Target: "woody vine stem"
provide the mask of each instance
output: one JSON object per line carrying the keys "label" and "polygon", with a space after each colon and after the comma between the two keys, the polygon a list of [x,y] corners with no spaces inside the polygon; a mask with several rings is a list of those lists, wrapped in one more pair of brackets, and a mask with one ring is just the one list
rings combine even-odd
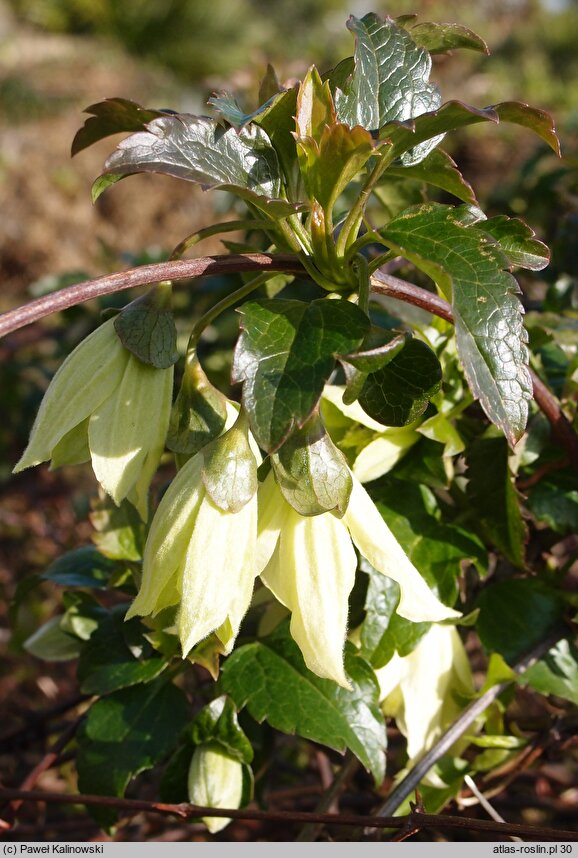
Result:
{"label": "woody vine stem", "polygon": [[[137,287],[155,284],[164,280],[176,281],[213,275],[254,272],[282,272],[307,277],[307,273],[296,255],[253,253],[244,254],[201,257],[190,260],[176,260],[136,267],[125,271],[88,280],[63,289],[54,294],[47,295],[0,315],[0,338],[56,312],[64,310],[92,299]],[[372,291],[419,307],[452,323],[453,317],[449,303],[431,292],[392,275],[379,270],[372,275],[371,285]],[[541,379],[531,370],[534,398],[536,403],[550,423],[552,434],[563,448],[574,470],[578,473],[578,438],[555,397]]]}

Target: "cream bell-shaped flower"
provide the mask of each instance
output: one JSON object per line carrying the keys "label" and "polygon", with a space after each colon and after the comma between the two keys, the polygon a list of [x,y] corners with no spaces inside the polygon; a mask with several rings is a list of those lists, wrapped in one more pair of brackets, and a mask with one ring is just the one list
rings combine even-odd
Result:
{"label": "cream bell-shaped flower", "polygon": [[[223,750],[206,745],[201,745],[195,749],[188,772],[188,793],[190,802],[195,805],[219,808],[240,808],[243,795],[243,766],[239,761],[225,754]],[[203,817],[203,821],[212,834],[219,832],[231,822],[231,818],[221,817]]]}
{"label": "cream bell-shaped flower", "polygon": [[468,697],[474,692],[470,666],[462,643],[455,626],[433,625],[413,651],[404,657],[395,654],[385,667],[376,670],[384,714],[394,717],[400,730],[407,739],[407,752],[411,763],[420,758],[437,740],[455,719],[463,707],[456,699],[456,695]]}
{"label": "cream bell-shaped flower", "polygon": [[344,671],[343,650],[347,632],[348,598],[354,584],[357,560],[353,544],[376,569],[399,583],[402,597],[397,611],[411,621],[437,621],[460,614],[441,603],[409,560],[360,482],[353,475],[353,487],[347,509],[342,519],[329,512],[314,516],[302,516],[284,500],[271,471],[259,489],[259,531],[257,553],[257,567],[263,581],[279,601],[292,612],[290,631],[300,648],[307,666],[319,676],[331,679],[345,687],[350,687]]}
{"label": "cream bell-shaped flower", "polygon": [[369,482],[376,479],[391,470],[420,438],[414,423],[401,428],[384,426],[365,413],[360,404],[356,401],[348,405],[343,402],[344,387],[336,385],[326,385],[322,397],[321,411],[326,425],[332,435],[337,431],[340,435],[358,426],[370,430],[373,434],[356,455],[352,465],[352,472],[362,482]]}
{"label": "cream bell-shaped flower", "polygon": [[138,594],[125,617],[156,615],[165,608],[178,605],[177,628],[184,657],[198,643],[215,631],[227,653],[231,652],[242,620],[250,604],[256,573],[257,504],[256,485],[257,461],[246,436],[235,426],[213,443],[224,483],[230,488],[240,459],[234,453],[240,447],[255,484],[252,496],[235,505],[234,511],[220,508],[206,489],[206,454],[204,450],[189,459],[178,473],[164,495],[154,516],[144,550],[142,580]]}
{"label": "cream bell-shaped flower", "polygon": [[59,368],[46,391],[32,429],[28,445],[14,472],[48,461],[55,467],[92,460],[93,471],[103,488],[118,505],[127,496],[134,504],[144,519],[147,515],[147,496],[150,483],[163,452],[170,414],[174,368],[158,369],[142,362],[122,345],[114,329],[114,319],[109,319],[80,343]]}

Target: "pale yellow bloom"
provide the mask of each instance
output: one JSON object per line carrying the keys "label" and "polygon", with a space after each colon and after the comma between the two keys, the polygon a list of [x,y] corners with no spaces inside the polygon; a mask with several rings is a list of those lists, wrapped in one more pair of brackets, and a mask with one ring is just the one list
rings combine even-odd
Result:
{"label": "pale yellow bloom", "polygon": [[[220,749],[203,745],[195,748],[188,774],[188,791],[190,803],[197,805],[218,808],[238,808],[241,804],[243,793],[243,766],[239,761],[228,756]],[[230,823],[231,819],[224,817],[203,817],[203,821],[212,834],[219,832]]]}
{"label": "pale yellow bloom", "polygon": [[401,600],[397,612],[411,621],[438,621],[459,614],[441,603],[409,560],[360,482],[353,476],[353,488],[345,515],[340,519],[330,512],[308,517],[300,515],[286,502],[271,471],[259,490],[259,531],[257,555],[257,567],[263,581],[279,601],[291,611],[291,633],[300,648],[307,666],[319,676],[332,679],[344,687],[349,687],[343,664],[343,649],[347,631],[348,598],[354,583],[357,564],[353,543],[376,569],[397,581],[401,589]]}
{"label": "pale yellow bloom", "polygon": [[357,401],[347,405],[343,403],[344,387],[327,384],[324,389],[321,409],[326,423],[331,430],[332,419],[329,410],[332,406],[339,411],[344,425],[364,427],[374,433],[356,455],[352,465],[352,472],[362,482],[369,482],[378,478],[392,469],[420,438],[414,423],[404,427],[386,427],[368,416]]}
{"label": "pale yellow bloom", "polygon": [[53,378],[42,401],[26,450],[15,468],[15,472],[51,460],[53,467],[92,460],[93,471],[101,485],[118,505],[126,496],[136,505],[142,516],[146,517],[148,488],[162,454],[169,421],[173,381],[173,368],[159,369],[145,364],[124,348],[114,330],[114,320],[110,319],[85,339],[66,359]]}
{"label": "pale yellow bloom", "polygon": [[428,751],[455,719],[463,707],[456,696],[469,697],[474,692],[469,661],[455,626],[433,625],[409,656],[401,657],[396,653],[386,666],[376,671],[384,713],[395,718],[397,725],[407,740],[407,753],[411,764]]}
{"label": "pale yellow bloom", "polygon": [[155,615],[165,608],[178,605],[177,628],[184,656],[211,632],[216,632],[225,647],[225,652],[230,652],[251,599],[256,571],[257,500],[256,494],[236,512],[229,512],[218,507],[208,494],[203,481],[204,456],[201,451],[185,463],[165,493],[153,519],[144,552],[142,580],[138,594],[127,614],[127,619],[135,615]]}

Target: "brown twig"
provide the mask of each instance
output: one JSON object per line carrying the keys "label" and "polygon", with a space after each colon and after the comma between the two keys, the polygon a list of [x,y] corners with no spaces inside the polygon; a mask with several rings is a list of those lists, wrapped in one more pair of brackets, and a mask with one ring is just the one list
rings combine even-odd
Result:
{"label": "brown twig", "polygon": [[[204,257],[188,260],[177,260],[142,266],[80,283],[43,297],[0,315],[0,338],[48,315],[94,298],[138,286],[149,285],[164,280],[190,279],[209,275],[269,270],[284,271],[307,276],[299,260],[294,254],[247,254]],[[430,292],[387,273],[378,270],[372,276],[372,287],[374,291],[419,307],[452,323],[453,317],[450,305],[445,300]],[[574,469],[578,472],[578,439],[571,425],[563,413],[557,400],[542,381],[532,372],[534,395],[536,402],[551,424],[553,434],[565,450]]]}
{"label": "brown twig", "polygon": [[[349,750],[345,756],[343,764],[339,772],[327,789],[323,794],[315,808],[315,813],[322,813],[330,809],[337,797],[347,784],[349,780],[359,766],[358,760]],[[324,826],[319,823],[313,823],[305,826],[296,838],[295,842],[312,842],[316,841]]]}
{"label": "brown twig", "polygon": [[441,318],[453,324],[454,319],[450,303],[427,290],[396,277],[381,270],[377,270],[371,277],[371,286],[373,291],[418,307]]}
{"label": "brown twig", "polygon": [[46,316],[92,299],[138,286],[149,285],[165,280],[191,279],[205,276],[270,270],[304,274],[302,266],[295,255],[253,253],[248,254],[202,257],[189,260],[178,260],[146,265],[79,283],[42,297],[20,307],[0,315],[0,338]]}
{"label": "brown twig", "polygon": [[113,808],[131,814],[145,812],[176,816],[182,819],[187,819],[205,816],[298,824],[317,822],[325,825],[358,826],[401,829],[410,824],[420,831],[426,829],[474,831],[501,835],[517,835],[532,839],[540,839],[558,841],[578,841],[578,832],[519,824],[502,824],[492,821],[414,812],[405,817],[373,817],[344,814],[326,814],[292,811],[267,811],[247,808],[239,809],[235,808],[227,809],[185,804],[171,804],[84,794],[73,795],[37,790],[27,791],[9,788],[0,790],[0,800],[42,803],[77,804],[85,806],[96,806]]}
{"label": "brown twig", "polygon": [[570,463],[569,459],[566,456],[565,458],[550,462],[548,462],[537,468],[535,472],[532,475],[525,479],[516,481],[516,486],[518,490],[523,492],[537,484],[546,476],[550,473],[557,470],[561,470],[567,467]]}
{"label": "brown twig", "polygon": [[[21,784],[20,790],[26,792],[33,790],[42,774],[53,766],[59,759],[61,753],[74,736],[84,716],[81,716],[69,724],[58,739],[40,761],[24,779]],[[22,804],[22,800],[17,799],[11,802],[8,813],[5,813],[1,821],[3,830],[11,826],[18,811]]]}

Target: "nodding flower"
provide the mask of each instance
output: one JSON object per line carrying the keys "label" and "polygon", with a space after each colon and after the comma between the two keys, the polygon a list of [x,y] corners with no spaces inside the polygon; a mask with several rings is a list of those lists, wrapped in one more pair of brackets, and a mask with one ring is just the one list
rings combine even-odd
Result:
{"label": "nodding flower", "polygon": [[455,719],[463,707],[463,700],[471,697],[474,690],[469,662],[459,635],[455,627],[450,625],[433,625],[420,641],[413,651],[403,658],[396,653],[386,665],[376,671],[384,714],[395,718],[398,727],[407,740],[407,749],[410,765],[428,751]]}
{"label": "nodding flower", "polygon": [[331,679],[345,687],[350,687],[343,666],[343,651],[347,630],[349,595],[354,585],[357,558],[353,545],[380,572],[397,581],[401,589],[401,600],[397,610],[400,615],[415,622],[428,621],[436,622],[460,614],[439,601],[409,559],[393,535],[361,483],[353,475],[353,487],[345,515],[340,519],[332,511],[313,516],[302,516],[286,502],[271,471],[259,491],[259,533],[257,549],[257,565],[262,580],[280,602],[292,612],[290,630],[302,653],[306,664],[317,675]]}
{"label": "nodding flower", "polygon": [[[232,650],[241,622],[251,601],[256,573],[257,504],[257,460],[251,446],[246,428],[237,422],[232,428],[186,462],[165,493],[153,518],[144,553],[142,580],[138,594],[125,617],[155,615],[165,608],[177,605],[177,629],[184,657],[198,643],[215,631],[227,654]],[[244,475],[238,498],[224,508],[207,489],[207,451],[210,447],[212,463],[230,489],[231,480],[238,478],[243,461]]]}
{"label": "nodding flower", "polygon": [[79,344],[59,368],[46,391],[32,429],[28,445],[14,471],[14,473],[49,460],[53,468],[63,465],[79,464],[91,460],[95,475],[103,488],[118,505],[126,497],[136,506],[143,518],[147,518],[147,498],[149,486],[163,452],[170,414],[173,382],[173,368],[158,369],[142,362],[123,346],[114,329],[114,319],[109,319]]}

